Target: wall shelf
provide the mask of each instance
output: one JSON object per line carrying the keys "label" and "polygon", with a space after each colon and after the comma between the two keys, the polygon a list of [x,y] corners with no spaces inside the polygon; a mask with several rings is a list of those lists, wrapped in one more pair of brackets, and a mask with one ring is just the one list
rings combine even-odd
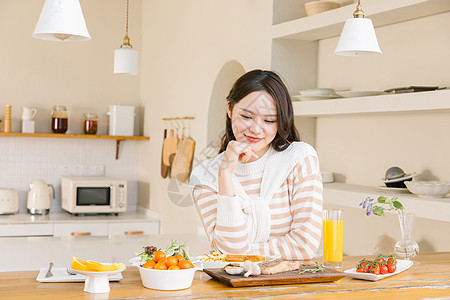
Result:
{"label": "wall shelf", "polygon": [[375,199],[382,195],[388,197],[396,196],[405,207],[406,211],[414,213],[417,217],[434,220],[450,222],[450,198],[421,198],[413,194],[407,193],[402,193],[383,190],[376,187],[357,185],[342,183],[326,183],[324,186],[324,202],[336,205],[341,205],[346,207],[359,208],[359,204],[367,197],[371,197]]}
{"label": "wall shelf", "polygon": [[294,112],[295,116],[312,117],[327,116],[349,114],[378,113],[383,113],[425,111],[431,111],[450,110],[450,89],[437,91],[421,92],[400,94],[384,95],[367,97],[349,98],[343,98],[328,100],[302,101],[297,101],[293,102]]}
{"label": "wall shelf", "polygon": [[[292,39],[313,41],[332,37],[340,35],[346,19],[351,18],[356,6],[355,4],[351,4],[315,15],[296,19],[278,24],[272,26],[272,39]],[[363,9],[366,13],[366,17],[370,18],[376,27],[384,26],[448,11],[450,10],[450,1],[446,0],[366,0],[363,4]],[[278,0],[281,6],[283,1]]]}
{"label": "wall shelf", "polygon": [[116,140],[116,159],[118,159],[119,150],[120,146],[120,142],[126,140],[148,140],[151,138],[144,136],[120,136],[100,135],[78,134],[65,134],[43,133],[15,133],[13,132],[9,133],[1,132],[0,137],[20,137],[43,138],[49,138],[82,139],[93,139],[112,140]]}

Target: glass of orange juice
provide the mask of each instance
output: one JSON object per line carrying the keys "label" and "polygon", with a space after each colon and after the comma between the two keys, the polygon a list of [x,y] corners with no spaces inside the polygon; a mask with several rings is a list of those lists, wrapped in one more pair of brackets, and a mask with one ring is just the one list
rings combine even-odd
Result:
{"label": "glass of orange juice", "polygon": [[343,211],[336,209],[329,209],[323,211],[323,258],[324,266],[330,268],[343,268]]}

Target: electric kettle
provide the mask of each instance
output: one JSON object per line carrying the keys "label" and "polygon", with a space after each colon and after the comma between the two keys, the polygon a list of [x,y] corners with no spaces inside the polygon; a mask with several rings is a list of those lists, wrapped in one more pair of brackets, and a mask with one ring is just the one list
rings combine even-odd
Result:
{"label": "electric kettle", "polygon": [[53,191],[53,198],[55,198],[55,190],[52,184],[48,184],[42,180],[34,180],[29,186],[27,201],[27,212],[34,215],[36,214],[39,215],[48,214],[50,210],[50,203],[51,201],[50,196],[49,187],[51,187]]}

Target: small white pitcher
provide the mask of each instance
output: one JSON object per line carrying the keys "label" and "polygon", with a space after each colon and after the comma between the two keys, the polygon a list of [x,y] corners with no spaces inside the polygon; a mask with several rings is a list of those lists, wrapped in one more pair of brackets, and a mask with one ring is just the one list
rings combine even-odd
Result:
{"label": "small white pitcher", "polygon": [[37,109],[35,108],[22,107],[23,111],[22,116],[22,120],[30,121],[34,119],[36,115],[37,111]]}

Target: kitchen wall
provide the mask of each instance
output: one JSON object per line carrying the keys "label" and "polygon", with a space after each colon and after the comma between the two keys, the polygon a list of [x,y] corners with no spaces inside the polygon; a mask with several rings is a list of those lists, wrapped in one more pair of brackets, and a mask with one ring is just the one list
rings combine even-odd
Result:
{"label": "kitchen wall", "polygon": [[[135,105],[140,107],[140,77],[116,75],[112,74],[114,50],[122,44],[125,31],[125,21],[126,1],[118,0],[80,0],[84,15],[92,40],[85,42],[52,42],[35,39],[31,36],[39,17],[44,1],[14,0],[16,1],[0,0],[0,31],[6,40],[0,51],[0,119],[3,120],[5,104],[12,104],[12,131],[20,133],[22,106],[34,107],[38,109],[36,120],[36,132],[50,133],[50,112],[54,104],[67,105],[69,112],[69,126],[68,133],[82,133],[82,113],[94,112],[99,115],[99,134],[107,133],[107,116],[108,106],[114,104]],[[137,144],[150,142],[125,141],[121,143],[119,160],[115,160],[115,140],[100,140],[0,137],[0,188],[16,188],[19,192],[21,213],[26,212],[26,196],[29,183],[35,179],[42,179],[56,187],[56,199],[52,200],[51,212],[60,212],[60,178],[67,166],[74,169],[78,166],[103,166],[106,176],[123,178],[129,181],[130,210],[136,209],[137,200]],[[142,17],[140,0],[133,0],[130,5],[129,32],[133,46],[141,48]]]}
{"label": "kitchen wall", "polygon": [[[161,231],[165,233],[176,232],[197,232],[205,234],[197,213],[190,198],[188,184],[180,184],[173,179],[162,179],[160,175],[160,161],[164,124],[161,117],[195,116],[195,120],[191,121],[191,136],[197,141],[195,153],[195,163],[205,158],[204,154],[207,144],[208,118],[216,118],[218,122],[223,122],[223,116],[212,116],[208,115],[211,98],[218,98],[213,87],[220,85],[216,81],[224,65],[233,61],[241,65],[243,70],[270,67],[270,50],[271,44],[267,34],[271,24],[271,1],[246,0],[218,1],[203,0],[195,1],[169,0],[171,1],[143,1],[142,10],[143,39],[141,69],[141,96],[146,108],[145,131],[152,139],[151,144],[140,144],[139,160],[140,204],[162,213]],[[238,72],[230,72],[229,78],[223,78],[227,85],[239,76]],[[220,105],[226,106],[225,98],[228,92],[224,88],[223,101]]]}
{"label": "kitchen wall", "polygon": [[[400,166],[406,173],[417,172],[419,180],[433,180],[450,181],[450,111],[426,112],[356,115],[322,117],[317,119],[316,145],[322,168],[339,174],[340,180],[348,183],[372,186],[381,186],[380,180],[390,166]],[[338,90],[384,90],[389,88],[416,85],[449,87],[450,51],[450,11],[436,15],[417,19],[402,23],[376,28],[377,36],[384,55],[361,57],[341,57],[333,54],[337,41],[337,37],[319,41],[319,54],[318,87],[333,87]],[[346,219],[346,248],[348,254],[361,254],[374,252],[381,245],[388,245],[390,240],[398,241],[401,237],[397,217],[391,215],[387,218],[366,217],[358,208],[344,208]],[[422,251],[448,251],[450,247],[450,240],[442,238],[442,232],[450,231],[450,221],[442,222],[417,218],[414,223],[413,239],[419,243]],[[407,210],[409,204],[400,198]],[[380,194],[386,193],[380,190]]]}

